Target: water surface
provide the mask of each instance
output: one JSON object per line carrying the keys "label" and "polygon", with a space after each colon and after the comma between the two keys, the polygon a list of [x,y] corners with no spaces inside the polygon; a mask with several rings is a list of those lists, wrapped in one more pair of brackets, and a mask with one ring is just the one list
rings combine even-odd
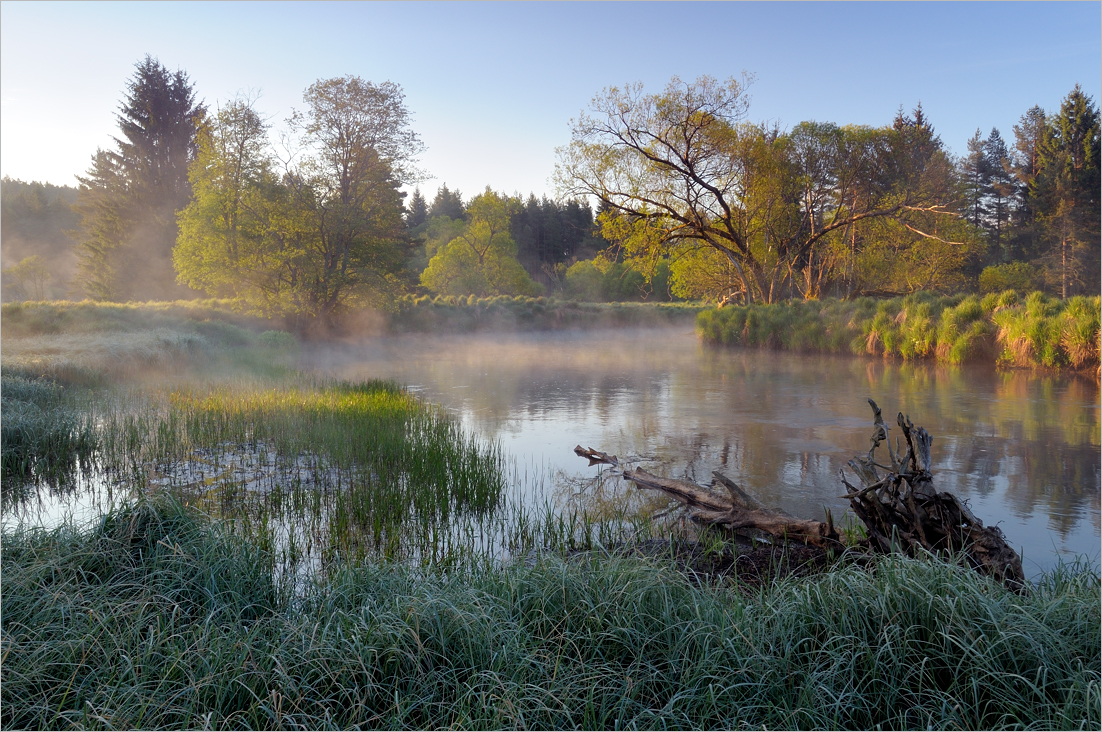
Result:
{"label": "water surface", "polygon": [[1098,386],[1082,377],[996,371],[990,366],[953,367],[896,363],[861,358],[713,348],[701,345],[689,327],[650,330],[386,337],[313,353],[309,366],[346,378],[392,377],[455,413],[468,427],[499,441],[518,459],[576,476],[596,473],[571,451],[578,444],[619,455],[648,457],[658,472],[708,483],[712,470],[722,470],[760,500],[803,517],[820,518],[826,505],[838,516],[846,510],[839,472],[849,458],[868,449],[872,421],[866,398],[877,400],[891,426],[899,410],[932,433],[935,485],[965,498],[984,524],[997,523],[1020,552],[1029,575],[1053,565],[1059,555],[1100,557],[1100,418]]}

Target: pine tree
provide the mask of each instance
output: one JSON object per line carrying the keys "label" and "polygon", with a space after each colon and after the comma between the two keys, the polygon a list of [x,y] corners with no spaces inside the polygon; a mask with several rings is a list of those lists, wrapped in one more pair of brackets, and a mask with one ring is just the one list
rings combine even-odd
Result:
{"label": "pine tree", "polygon": [[424,223],[428,217],[428,207],[426,201],[418,188],[415,188],[408,206],[405,221],[407,229],[412,229]]}
{"label": "pine tree", "polygon": [[176,286],[171,255],[177,236],[176,213],[187,205],[190,196],[188,166],[197,153],[196,134],[205,117],[205,107],[196,101],[194,88],[184,71],[170,72],[150,55],[137,65],[117,117],[122,137],[115,138],[116,150],[98,150],[86,176],[78,177],[81,187],[76,208],[82,219],[78,235],[79,283],[88,296],[102,300],[152,299],[178,297],[190,291]]}
{"label": "pine tree", "polygon": [[438,191],[429,209],[428,216],[434,218],[442,216],[446,216],[451,219],[458,220],[464,218],[464,207],[461,195],[459,191],[451,192],[445,183]]}
{"label": "pine tree", "polygon": [[965,189],[966,201],[966,216],[971,225],[981,227],[986,216],[985,201],[985,195],[988,185],[987,162],[984,153],[984,140],[978,127],[973,137],[968,140],[967,145],[968,155],[962,160],[961,173]]}
{"label": "pine tree", "polygon": [[988,227],[994,252],[999,254],[1002,262],[1009,261],[1010,253],[1004,246],[1009,222],[1010,203],[1014,192],[1013,180],[1010,169],[1010,159],[1006,144],[997,128],[993,128],[983,146],[983,152],[986,175],[986,194],[988,201]]}
{"label": "pine tree", "polygon": [[1077,290],[1097,291],[1099,277],[1100,225],[1099,110],[1077,84],[1063,102],[1059,113],[1050,118],[1039,148],[1039,169],[1031,191],[1037,217],[1042,227],[1049,271],[1058,274],[1060,296],[1066,297]]}
{"label": "pine tree", "polygon": [[1034,106],[1020,118],[1020,123],[1013,127],[1015,142],[1012,154],[1012,172],[1016,183],[1011,213],[1011,240],[1008,244],[1014,258],[1031,258],[1036,254],[1038,234],[1032,191],[1040,168],[1040,149],[1047,125],[1045,112],[1040,106]]}

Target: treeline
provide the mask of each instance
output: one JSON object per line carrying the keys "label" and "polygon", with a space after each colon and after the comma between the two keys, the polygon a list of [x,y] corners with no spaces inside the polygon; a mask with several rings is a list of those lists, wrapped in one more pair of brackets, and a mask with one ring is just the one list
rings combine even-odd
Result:
{"label": "treeline", "polygon": [[0,183],[0,238],[2,242],[3,288],[5,300],[39,300],[65,298],[69,293],[69,285],[75,272],[76,258],[73,248],[73,241],[67,233],[79,227],[80,217],[71,207],[77,202],[77,191],[74,187],[19,181],[5,176]]}
{"label": "treeline", "polygon": [[1099,111],[1077,85],[1051,116],[1034,107],[1015,128],[1015,147],[1008,149],[997,130],[972,142],[969,156],[958,160],[950,155],[920,106],[881,128],[804,121],[788,131],[749,121],[745,81],[701,78],[691,83],[674,79],[661,94],[646,94],[640,85],[606,90],[575,123],[571,143],[561,151],[555,177],[562,193],[600,200],[602,234],[619,245],[620,256],[644,273],[656,272],[659,262],[668,261],[675,295],[745,303],[826,297],[889,296],[924,290],[947,292],[978,288],[1039,287],[1063,296],[1099,291]]}
{"label": "treeline", "polygon": [[212,110],[201,104],[187,75],[146,56],[128,82],[118,116],[120,133],[113,148],[98,150],[78,190],[5,180],[3,226],[6,300],[82,295],[98,300],[119,301],[208,296],[233,299],[249,312],[305,325],[360,307],[390,308],[404,294],[457,297],[552,296],[591,301],[694,300],[747,303],[968,291],[1039,290],[1064,297],[1099,292],[1099,111],[1077,85],[1051,114],[1035,107],[1026,112],[1008,144],[998,130],[974,135],[963,158],[951,157],[920,106],[881,128],[803,122],[790,130],[749,122],[744,83],[701,78],[691,84],[674,79],[662,94],[646,94],[640,86],[606,90],[575,124],[571,144],[560,151],[556,172],[559,200],[485,190],[469,199],[443,185],[429,202],[418,187],[408,198],[401,190],[425,178],[416,161],[422,149],[399,85],[347,77],[319,80],[304,91],[304,107],[287,121],[279,146],[253,98],[237,97]]}

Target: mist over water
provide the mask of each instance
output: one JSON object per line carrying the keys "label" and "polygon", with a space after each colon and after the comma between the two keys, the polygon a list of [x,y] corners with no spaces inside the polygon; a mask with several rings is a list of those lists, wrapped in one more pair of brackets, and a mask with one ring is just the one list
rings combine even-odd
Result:
{"label": "mist over water", "polygon": [[847,509],[839,473],[849,458],[868,449],[872,415],[865,398],[871,397],[881,406],[890,425],[899,410],[932,433],[935,485],[965,498],[985,525],[997,524],[1020,552],[1029,575],[1052,566],[1059,555],[1099,557],[1100,517],[1100,415],[1098,385],[1078,377],[997,371],[988,366],[952,367],[895,363],[856,358],[703,347],[688,326],[668,329],[439,336],[414,335],[376,338],[312,351],[302,366],[348,379],[391,377],[456,414],[466,426],[502,444],[520,463],[563,471],[564,476],[593,476],[597,471],[571,452],[577,444],[620,455],[647,457],[646,467],[662,474],[709,483],[712,470],[721,470],[762,501],[803,517],[820,518],[826,505],[838,516]]}

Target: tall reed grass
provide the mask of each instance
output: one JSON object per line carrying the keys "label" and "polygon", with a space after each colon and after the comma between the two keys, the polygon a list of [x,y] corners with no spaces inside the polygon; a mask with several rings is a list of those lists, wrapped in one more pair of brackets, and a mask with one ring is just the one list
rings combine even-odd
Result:
{"label": "tall reed grass", "polygon": [[534,564],[468,565],[444,570],[389,563],[352,566],[314,578],[302,594],[287,593],[273,578],[270,555],[178,504],[158,500],[115,512],[87,529],[15,530],[2,536],[3,596],[0,720],[5,728],[547,728],[835,728],[1097,729],[1100,724],[1099,578],[1093,566],[1063,565],[1021,597],[964,569],[938,562],[889,557],[869,569],[851,567],[804,580],[784,580],[754,592],[695,585],[661,566],[597,553],[571,561],[546,557]]}
{"label": "tall reed grass", "polygon": [[87,464],[96,445],[93,423],[86,409],[82,409],[81,397],[68,392],[62,385],[44,378],[31,379],[6,370],[0,378],[0,470],[2,474],[2,494],[5,507],[12,500],[18,500],[35,489],[31,483],[43,482],[55,487],[66,483],[81,464]]}
{"label": "tall reed grass", "polygon": [[1076,297],[1060,301],[1036,291],[1023,298],[1013,290],[984,296],[939,296],[921,292],[901,298],[878,300],[863,297],[852,301],[831,300],[728,307],[701,312],[697,317],[697,329],[705,341],[718,344],[770,348],[806,352],[851,353],[955,364],[981,360],[1011,367],[1099,369],[1100,328],[1100,297]]}

